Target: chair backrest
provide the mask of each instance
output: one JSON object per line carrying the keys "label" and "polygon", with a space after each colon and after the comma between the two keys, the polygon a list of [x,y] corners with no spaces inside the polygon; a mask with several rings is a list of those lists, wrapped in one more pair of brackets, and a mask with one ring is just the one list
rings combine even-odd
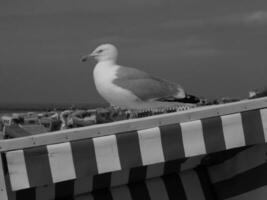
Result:
{"label": "chair backrest", "polygon": [[[100,125],[73,129],[0,141],[0,148],[2,160],[0,176],[0,195],[8,194],[5,199],[14,199],[14,193],[29,192],[33,188],[56,187],[63,184],[73,184],[76,188],[84,186],[80,182],[90,182],[92,186],[84,190],[78,189],[77,195],[83,192],[91,192],[98,189],[117,186],[145,180],[149,178],[155,178],[175,172],[191,169],[201,164],[205,155],[248,146],[265,143],[267,139],[267,98],[263,98],[222,105],[199,108],[177,113],[173,113],[139,119],[128,120]],[[152,170],[151,175],[143,175],[148,168]],[[6,171],[2,167],[6,165]]]}

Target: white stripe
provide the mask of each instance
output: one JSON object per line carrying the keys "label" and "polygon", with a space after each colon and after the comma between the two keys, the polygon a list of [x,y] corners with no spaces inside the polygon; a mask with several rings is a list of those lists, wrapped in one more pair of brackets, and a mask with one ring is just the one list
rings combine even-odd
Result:
{"label": "white stripe", "polygon": [[111,173],[111,185],[112,187],[116,186],[125,185],[128,183],[129,179],[129,173],[130,175],[129,169],[124,170],[126,169],[114,172]]}
{"label": "white stripe", "polygon": [[115,135],[111,135],[109,136],[93,138],[93,141],[95,149],[96,158],[98,171],[99,173],[103,173],[120,170],[121,168],[120,161],[119,157],[117,144],[116,137]]}
{"label": "white stripe", "polygon": [[181,123],[182,135],[183,142],[185,151],[185,156],[187,157],[204,154],[206,153],[206,149],[203,134],[202,125],[200,120],[196,120],[196,121]]}
{"label": "white stripe", "polygon": [[6,153],[7,162],[9,173],[11,184],[12,190],[15,191],[22,189],[29,188],[30,186],[27,172],[25,160],[23,150],[18,150],[14,151],[11,151]]}
{"label": "white stripe", "polygon": [[149,179],[162,176],[164,173],[164,169],[165,163],[158,163],[160,164],[148,165],[147,168],[146,175],[146,179]]}
{"label": "white stripe", "polygon": [[165,185],[162,179],[160,178],[153,178],[155,179],[150,179],[146,181],[145,181],[149,194],[150,198],[153,200],[169,200],[168,193],[167,193]]}
{"label": "white stripe", "polygon": [[156,128],[152,128],[138,131],[138,133],[140,148],[143,165],[155,164],[156,163],[164,162],[164,158],[161,140],[161,135],[160,131],[158,127],[154,127]]}
{"label": "white stripe", "polygon": [[71,146],[69,142],[65,142],[67,143],[63,143],[51,145],[47,145],[48,154],[51,171],[53,182],[55,183],[76,178],[76,177],[73,160],[72,155]]}
{"label": "white stripe", "polygon": [[132,200],[131,194],[128,187],[124,185],[125,186],[116,187],[112,188],[111,191],[112,196],[113,200]]}
{"label": "white stripe", "polygon": [[181,171],[183,171],[187,170],[192,169],[198,166],[206,155],[199,155],[201,156],[196,156],[188,158],[186,161],[181,164]]}
{"label": "white stripe", "polygon": [[206,199],[204,195],[200,181],[198,176],[194,170],[187,170],[187,171],[180,173],[180,177],[183,185],[184,191],[185,189],[186,196],[188,200],[204,200]]}
{"label": "white stripe", "polygon": [[261,111],[260,109],[261,116],[263,127],[264,132],[265,142],[267,142],[267,109],[262,109]]}
{"label": "white stripe", "polygon": [[229,149],[237,147],[245,146],[245,141],[243,128],[242,121],[240,113],[236,113],[238,114],[233,114],[229,115],[221,116],[222,121],[223,131],[226,147],[226,149]]}

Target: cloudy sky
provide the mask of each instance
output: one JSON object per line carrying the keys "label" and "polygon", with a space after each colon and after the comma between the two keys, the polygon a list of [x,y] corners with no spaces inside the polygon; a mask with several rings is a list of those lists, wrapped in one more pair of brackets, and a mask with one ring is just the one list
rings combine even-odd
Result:
{"label": "cloudy sky", "polygon": [[178,82],[190,93],[200,96],[211,98],[227,96],[234,97],[246,97],[249,90],[267,86],[267,0],[246,0],[224,1],[204,0],[200,1],[192,0],[90,0],[29,0],[25,1],[17,0],[0,0],[0,102],[53,103],[104,102],[95,89],[92,77],[92,72],[95,62],[91,61],[85,64],[80,62],[80,57],[90,52],[98,45],[102,43],[112,43],[118,46],[120,54],[119,59],[120,64],[138,68],[158,76]]}

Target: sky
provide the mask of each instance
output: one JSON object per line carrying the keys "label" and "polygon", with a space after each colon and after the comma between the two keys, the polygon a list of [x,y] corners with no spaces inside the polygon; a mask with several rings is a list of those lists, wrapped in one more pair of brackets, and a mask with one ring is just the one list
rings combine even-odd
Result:
{"label": "sky", "polygon": [[95,61],[91,60],[87,63],[81,63],[80,59],[82,55],[90,53],[98,45],[104,43],[111,43],[116,45],[119,50],[118,64],[138,68],[156,76],[180,83],[188,93],[207,98],[235,97],[244,98],[248,96],[248,91],[267,86],[267,0],[244,0],[226,1],[202,0],[114,0],[110,1],[100,0],[32,0],[23,1],[19,0],[0,0],[0,103],[101,103],[105,101],[97,94],[94,84],[92,74]]}

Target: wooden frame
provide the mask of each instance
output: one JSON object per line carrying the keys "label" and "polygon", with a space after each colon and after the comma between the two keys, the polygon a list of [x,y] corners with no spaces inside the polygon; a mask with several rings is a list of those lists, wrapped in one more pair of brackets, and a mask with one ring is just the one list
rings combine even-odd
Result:
{"label": "wooden frame", "polygon": [[267,108],[267,97],[263,98],[249,100],[245,100],[238,102],[231,103],[218,105],[206,106],[195,108],[190,110],[173,113],[158,115],[142,118],[126,120],[115,122],[103,124],[93,125],[93,126],[64,130],[36,135],[4,140],[0,140],[0,152],[43,145],[59,143],[88,138],[97,137],[135,130],[140,130],[174,123],[178,123],[212,117],[224,115],[256,109]]}

